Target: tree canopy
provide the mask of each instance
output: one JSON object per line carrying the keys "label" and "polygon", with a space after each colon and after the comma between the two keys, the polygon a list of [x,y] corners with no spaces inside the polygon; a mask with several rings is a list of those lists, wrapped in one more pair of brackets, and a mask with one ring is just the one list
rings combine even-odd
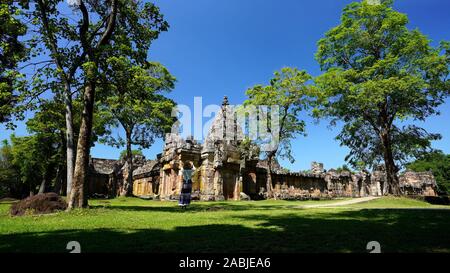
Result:
{"label": "tree canopy", "polygon": [[422,128],[407,121],[423,121],[429,116],[439,114],[438,108],[449,94],[449,83],[447,79],[449,72],[448,42],[442,42],[439,48],[432,47],[429,39],[418,30],[407,29],[408,20],[407,16],[393,9],[393,1],[386,0],[374,5],[369,1],[355,2],[350,4],[344,9],[340,25],[329,30],[319,42],[316,57],[324,73],[316,78],[319,99],[322,103],[322,114],[333,118],[332,125],[341,120],[344,126],[337,138],[342,144],[350,147],[350,153],[346,159],[354,166],[360,165],[371,166],[384,162],[388,179],[387,192],[399,194],[397,173],[402,163],[430,149],[431,141],[439,139],[441,135],[429,133]]}
{"label": "tree canopy", "polygon": [[[299,118],[300,113],[309,107],[311,98],[311,92],[310,88],[307,84],[312,78],[307,72],[293,68],[286,67],[274,73],[274,77],[270,80],[268,85],[257,85],[247,90],[246,94],[249,98],[244,102],[244,106],[253,106],[257,107],[259,121],[267,124],[266,129],[260,128],[257,129],[263,131],[267,129],[267,132],[262,132],[255,141],[258,142],[267,142],[267,135],[271,143],[261,150],[266,154],[268,160],[267,181],[267,190],[270,196],[272,189],[271,169],[273,160],[277,156],[288,159],[292,162],[294,161],[291,148],[290,141],[297,136],[305,134],[305,122]],[[266,110],[260,106],[267,106]]]}
{"label": "tree canopy", "polygon": [[1,144],[0,151],[0,198],[10,195],[14,194],[14,188],[20,192],[19,181],[19,175],[16,168],[13,163],[12,147],[8,140],[4,140]]}
{"label": "tree canopy", "polygon": [[104,92],[105,98],[99,102],[100,114],[107,119],[106,126],[110,132],[115,128],[123,128],[125,132],[125,140],[119,135],[115,136],[111,133],[102,138],[101,141],[110,145],[118,147],[126,146],[127,150],[128,174],[128,178],[121,195],[131,195],[132,187],[132,172],[133,168],[132,151],[132,145],[136,145],[142,148],[149,148],[154,142],[156,138],[162,137],[171,130],[172,126],[175,121],[171,114],[175,103],[170,99],[166,98],[164,93],[170,92],[174,85],[175,79],[163,65],[153,62],[146,62],[142,65],[134,64],[132,60],[123,56],[118,57],[112,57],[107,60],[108,67],[106,68],[105,79],[106,83]]}
{"label": "tree canopy", "polygon": [[[119,160],[126,160],[127,158],[127,152],[129,151],[125,150],[122,150],[124,151],[121,151],[119,158]],[[132,150],[132,154],[133,156],[140,155],[138,156],[143,156],[143,154],[141,150]]]}
{"label": "tree canopy", "polygon": [[418,172],[422,172],[431,171],[435,178],[439,188],[441,191],[449,193],[450,191],[450,155],[447,155],[440,151],[437,151],[432,153],[426,154],[422,156],[416,160],[412,162],[407,164],[407,169]]}
{"label": "tree canopy", "polygon": [[8,0],[0,2],[0,123],[10,121],[11,115],[15,106],[18,102],[19,96],[16,91],[18,85],[23,84],[22,79],[23,76],[18,72],[18,64],[26,58],[28,51],[24,43],[20,39],[27,33],[27,26],[21,21],[18,18],[22,11],[17,5],[14,5],[12,0]]}
{"label": "tree canopy", "polygon": [[[105,75],[107,84],[104,91],[105,97],[99,101],[99,110],[102,116],[107,117],[108,121],[106,125],[110,129],[122,127],[125,131],[125,135],[129,137],[132,145],[137,145],[143,148],[147,148],[153,144],[155,138],[160,137],[170,130],[174,121],[171,115],[172,109],[175,105],[173,101],[164,97],[164,93],[169,93],[174,86],[175,79],[168,71],[165,67],[158,63],[148,62],[143,66],[135,65],[128,59],[124,57],[112,57],[108,59],[109,67]],[[119,136],[115,138],[114,134],[109,134],[102,138],[102,142],[118,147],[126,145],[127,140]]]}

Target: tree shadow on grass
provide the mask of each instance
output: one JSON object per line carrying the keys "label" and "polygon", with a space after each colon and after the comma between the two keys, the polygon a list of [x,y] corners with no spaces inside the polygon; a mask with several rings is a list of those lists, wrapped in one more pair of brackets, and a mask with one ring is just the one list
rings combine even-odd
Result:
{"label": "tree shadow on grass", "polygon": [[203,212],[226,211],[237,211],[260,210],[273,210],[289,208],[294,208],[297,206],[285,205],[268,205],[252,204],[251,202],[233,203],[198,203],[194,202],[188,206],[186,210],[179,207],[177,202],[173,202],[173,204],[169,206],[144,206],[122,205],[111,205],[107,204],[103,205],[90,205],[90,208],[96,209],[97,208],[105,208],[109,210],[122,210],[133,211],[146,212],[144,211],[153,212],[155,211],[160,212],[186,213],[193,212]]}
{"label": "tree shadow on grass", "polygon": [[[146,229],[118,230],[119,229],[64,230],[41,232],[19,233],[0,236],[0,252],[68,252],[65,247],[69,241],[80,241],[82,252],[108,252],[201,253],[225,253],[229,252],[250,253],[302,253],[356,252],[367,252],[366,246],[369,241],[379,241],[382,252],[450,252],[450,237],[447,232],[450,228],[450,211],[404,210],[363,210],[333,212],[320,211],[306,215],[293,213],[280,216],[270,216],[256,213],[244,216],[235,216],[242,220],[243,225],[229,225],[223,224],[187,226],[176,227],[172,230]],[[256,227],[245,226],[245,221],[259,221]]]}

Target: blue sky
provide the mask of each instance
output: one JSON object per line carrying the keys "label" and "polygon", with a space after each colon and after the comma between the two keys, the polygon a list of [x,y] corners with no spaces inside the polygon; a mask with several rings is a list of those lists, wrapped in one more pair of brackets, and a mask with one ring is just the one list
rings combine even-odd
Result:
{"label": "blue sky", "polygon": [[[317,48],[316,43],[328,29],[338,24],[342,9],[352,1],[322,0],[311,1],[285,0],[156,0],[170,26],[169,32],[164,33],[154,43],[149,54],[149,59],[163,63],[178,80],[176,87],[170,95],[177,103],[193,106],[194,96],[202,97],[203,105],[220,104],[224,95],[228,96],[231,104],[241,104],[245,99],[245,90],[256,84],[266,84],[275,70],[288,66],[304,69],[314,76],[321,74],[314,56]],[[340,128],[328,128],[328,123],[324,121],[317,125],[311,119],[304,116],[307,123],[307,137],[300,137],[292,142],[296,162],[292,164],[288,162],[281,162],[284,166],[294,170],[308,169],[311,161],[323,162],[326,168],[337,167],[344,164],[344,158],[348,151],[345,147],[341,147],[334,139]],[[436,44],[441,40],[450,40],[450,17],[447,13],[450,9],[450,0],[397,0],[395,5],[397,10],[407,14],[410,20],[410,28],[418,28]],[[444,138],[432,146],[450,154],[450,100],[441,107],[442,116],[429,118],[422,126],[431,132],[440,132]],[[117,158],[121,150],[97,144],[92,149],[92,157]],[[157,141],[150,149],[142,150],[148,158],[153,158],[162,150],[162,141]],[[0,126],[0,139],[8,138],[11,132]],[[26,135],[24,124],[19,122],[16,135]]]}

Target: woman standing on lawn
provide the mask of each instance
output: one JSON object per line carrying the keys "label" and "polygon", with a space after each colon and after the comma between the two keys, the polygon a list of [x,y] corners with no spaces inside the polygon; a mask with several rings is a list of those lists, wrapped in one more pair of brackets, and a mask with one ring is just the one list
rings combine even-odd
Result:
{"label": "woman standing on lawn", "polygon": [[183,168],[181,169],[183,182],[182,185],[179,202],[179,206],[181,206],[184,210],[189,205],[191,201],[192,181],[192,177],[195,170],[195,168],[192,163],[191,161],[186,161],[184,164]]}

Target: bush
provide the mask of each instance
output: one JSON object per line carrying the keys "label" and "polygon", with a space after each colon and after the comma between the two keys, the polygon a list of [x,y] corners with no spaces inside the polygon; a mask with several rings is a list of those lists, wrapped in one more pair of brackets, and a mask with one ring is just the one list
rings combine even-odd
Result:
{"label": "bush", "polygon": [[418,172],[431,171],[435,177],[436,181],[438,185],[438,189],[440,194],[445,194],[450,193],[450,155],[446,155],[439,151],[427,154],[426,154],[419,159],[411,163],[407,164],[407,169]]}
{"label": "bush", "polygon": [[20,216],[26,214],[43,214],[52,213],[60,210],[64,210],[67,208],[67,204],[65,200],[55,193],[45,193],[29,197],[18,202],[12,205],[10,212],[12,216]]}

